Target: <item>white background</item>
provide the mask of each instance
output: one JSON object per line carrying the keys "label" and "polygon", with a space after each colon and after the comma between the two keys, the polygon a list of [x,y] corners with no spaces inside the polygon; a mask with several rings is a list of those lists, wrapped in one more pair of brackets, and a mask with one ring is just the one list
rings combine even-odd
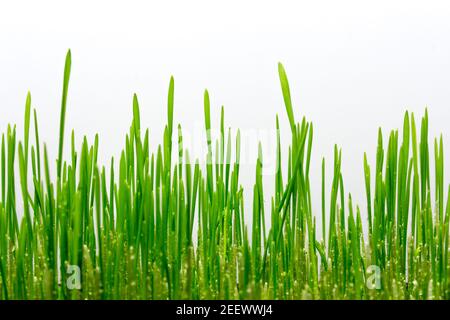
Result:
{"label": "white background", "polygon": [[[16,123],[21,136],[26,92],[31,89],[33,106],[38,110],[41,138],[47,142],[51,159],[56,159],[63,67],[66,50],[72,48],[72,73],[69,91],[66,127],[66,150],[71,129],[75,129],[78,142],[85,133],[92,142],[96,132],[100,134],[100,161],[106,163],[121,150],[132,116],[132,93],[137,92],[141,106],[141,127],[149,127],[153,149],[161,140],[166,117],[167,91],[170,75],[175,76],[175,119],[187,133],[203,127],[203,89],[208,88],[211,96],[213,125],[218,126],[220,105],[225,105],[227,127],[274,132],[276,113],[280,115],[283,143],[288,146],[290,135],[277,74],[277,62],[282,61],[287,69],[297,121],[304,115],[314,123],[315,135],[311,173],[316,215],[320,217],[320,164],[322,155],[327,158],[327,170],[331,171],[333,145],[337,143],[343,150],[343,170],[346,192],[351,192],[358,203],[365,209],[362,152],[367,151],[373,166],[377,129],[381,125],[386,136],[389,129],[401,127],[405,110],[414,111],[418,117],[429,106],[431,136],[443,133],[446,151],[450,150],[449,140],[450,94],[450,3],[446,1],[197,1],[2,1],[0,5],[0,130],[4,132],[8,123]],[[251,200],[251,189],[254,177],[254,165],[250,163],[242,170],[247,202]],[[274,161],[273,142],[264,141],[265,161]],[[272,192],[272,175],[265,176],[266,192]],[[257,145],[252,142],[245,150],[255,158]]]}

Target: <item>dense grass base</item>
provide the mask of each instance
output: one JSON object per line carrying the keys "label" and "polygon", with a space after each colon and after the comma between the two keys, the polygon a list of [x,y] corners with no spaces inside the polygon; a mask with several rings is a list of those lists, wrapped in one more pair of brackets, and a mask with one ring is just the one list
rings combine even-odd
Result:
{"label": "dense grass base", "polygon": [[[423,116],[418,137],[414,116],[406,113],[402,133],[390,132],[386,149],[380,128],[374,171],[364,156],[367,202],[362,213],[345,192],[341,168],[341,151],[335,147],[333,179],[330,186],[325,183],[325,159],[322,168],[322,224],[318,226],[312,209],[309,171],[313,137],[313,125],[304,118],[299,124],[294,119],[287,77],[281,63],[279,67],[281,86],[291,130],[289,154],[282,161],[280,133],[277,129],[277,169],[274,177],[275,193],[269,197],[263,190],[261,145],[256,167],[253,193],[247,189],[245,196],[254,196],[251,229],[244,223],[244,193],[239,181],[240,133],[232,140],[230,131],[225,130],[223,108],[221,118],[221,135],[218,141],[211,141],[210,103],[207,90],[204,96],[205,127],[208,147],[206,166],[190,161],[188,150],[183,149],[182,128],[173,133],[173,114],[174,80],[169,81],[168,116],[163,142],[155,154],[149,152],[148,130],[141,131],[138,98],[133,99],[133,120],[119,161],[118,172],[114,172],[114,158],[108,169],[97,164],[98,136],[92,146],[84,139],[80,151],[76,151],[73,131],[71,143],[71,159],[63,160],[65,114],[71,63],[70,50],[66,58],[61,109],[59,150],[56,162],[56,176],[51,178],[46,146],[39,141],[37,114],[34,110],[34,139],[30,143],[31,97],[27,96],[25,111],[25,128],[22,139],[17,143],[16,128],[10,126],[2,136],[1,149],[0,255],[0,299],[450,299],[449,219],[450,215],[449,195],[445,199],[443,138],[434,141],[434,161],[430,158],[428,142],[428,115]],[[173,135],[177,134],[178,162],[172,163]],[[362,218],[367,219],[368,233],[363,235]],[[315,235],[319,227],[323,235],[320,239]],[[21,189],[17,196],[15,188],[19,181]],[[270,213],[263,205],[270,200]]]}

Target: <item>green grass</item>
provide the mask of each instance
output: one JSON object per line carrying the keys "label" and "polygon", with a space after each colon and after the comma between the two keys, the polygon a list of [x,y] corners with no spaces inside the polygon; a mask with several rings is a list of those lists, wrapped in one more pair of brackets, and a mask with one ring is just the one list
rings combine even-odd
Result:
{"label": "green grass", "polygon": [[[263,146],[259,146],[253,190],[243,190],[240,184],[240,132],[234,138],[226,127],[222,108],[220,121],[220,138],[212,141],[209,93],[204,92],[204,112],[208,146],[205,167],[190,159],[189,151],[183,148],[182,128],[173,126],[174,102],[174,79],[170,80],[164,138],[156,153],[150,153],[149,131],[141,128],[138,97],[134,95],[132,107],[132,123],[119,159],[112,159],[108,168],[97,162],[99,137],[91,145],[85,137],[79,150],[72,131],[70,145],[64,144],[66,110],[71,64],[70,50],[66,58],[61,108],[58,156],[55,163],[48,157],[47,148],[39,139],[37,112],[31,109],[31,95],[27,94],[23,136],[18,137],[15,126],[8,126],[1,139],[0,266],[0,299],[450,299],[449,219],[450,215],[450,191],[444,184],[444,154],[442,137],[431,146],[434,151],[430,156],[427,112],[417,126],[413,114],[405,113],[403,130],[390,132],[387,137],[379,130],[375,166],[371,166],[365,154],[361,165],[365,178],[366,203],[361,208],[352,203],[351,195],[345,193],[341,165],[341,150],[335,146],[331,184],[325,181],[325,158],[320,172],[309,172],[313,138],[313,125],[304,118],[299,123],[295,120],[287,76],[282,64],[278,66],[282,92],[291,131],[288,155],[281,154],[281,142],[288,143],[288,139],[280,134],[278,116],[276,120],[277,135],[276,170],[274,177],[275,193],[269,196],[263,189]],[[253,200],[251,224],[244,223],[244,196]],[[310,190],[310,174],[322,175],[321,190]],[[312,191],[322,194],[321,208],[312,208]],[[80,267],[80,286],[66,285],[77,281],[73,266]],[[71,149],[71,159],[63,159],[64,147]],[[178,151],[178,160],[172,163],[173,148]],[[50,175],[52,164],[56,164],[56,178]],[[316,212],[322,216],[321,226],[316,223]],[[367,219],[367,233],[363,232],[363,219]],[[317,237],[318,228],[323,236]]]}

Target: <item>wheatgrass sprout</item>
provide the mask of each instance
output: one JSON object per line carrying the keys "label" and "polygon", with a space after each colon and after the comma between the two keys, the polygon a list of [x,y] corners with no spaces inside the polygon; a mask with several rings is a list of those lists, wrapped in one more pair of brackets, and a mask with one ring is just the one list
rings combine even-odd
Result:
{"label": "wheatgrass sprout", "polygon": [[[418,127],[414,114],[405,113],[402,131],[391,131],[387,136],[379,129],[376,156],[373,162],[364,154],[361,168],[365,178],[366,203],[360,208],[345,191],[342,170],[342,151],[335,146],[331,181],[325,181],[325,158],[320,172],[310,171],[314,126],[305,117],[296,122],[286,70],[278,64],[282,95],[290,128],[290,142],[288,154],[282,154],[282,143],[288,143],[289,137],[282,137],[277,115],[275,191],[272,196],[263,189],[263,145],[259,144],[253,190],[244,190],[240,183],[240,131],[234,137],[226,126],[224,108],[220,112],[220,138],[212,140],[211,104],[208,91],[204,92],[204,115],[207,147],[206,166],[201,166],[184,147],[182,126],[173,124],[175,87],[173,77],[169,82],[167,120],[162,141],[153,154],[149,142],[149,130],[141,127],[140,106],[136,94],[132,101],[132,121],[119,159],[111,158],[109,167],[98,164],[99,136],[91,144],[85,136],[78,150],[73,130],[68,146],[64,144],[66,114],[72,54],[68,51],[65,64],[60,118],[58,155],[56,161],[49,159],[46,145],[40,141],[37,111],[31,109],[31,93],[26,96],[23,137],[11,124],[1,136],[0,262],[0,299],[450,299],[449,262],[450,187],[444,183],[444,160],[443,137],[434,140],[430,154],[427,110]],[[244,223],[244,197],[252,200],[251,225]],[[311,190],[310,175],[321,175],[321,190]],[[312,192],[321,192],[321,207],[312,208]],[[64,147],[70,147],[70,158],[63,159]],[[51,176],[51,167],[56,163],[56,177]],[[317,225],[315,212],[321,215],[321,225]],[[363,231],[364,219],[367,226],[367,235]],[[20,185],[20,193],[16,195],[16,185]]]}

